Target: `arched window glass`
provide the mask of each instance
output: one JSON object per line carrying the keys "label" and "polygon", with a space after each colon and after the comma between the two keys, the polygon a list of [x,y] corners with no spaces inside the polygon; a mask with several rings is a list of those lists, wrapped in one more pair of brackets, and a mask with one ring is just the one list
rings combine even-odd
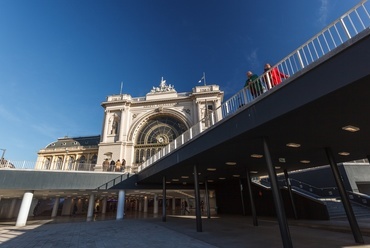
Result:
{"label": "arched window glass", "polygon": [[164,147],[170,143],[174,140],[180,135],[187,130],[186,126],[183,122],[172,116],[166,115],[158,115],[153,118],[148,120],[139,132],[137,138],[135,148],[135,152],[136,156],[135,158],[137,163],[142,163],[147,159],[152,156],[160,149]]}

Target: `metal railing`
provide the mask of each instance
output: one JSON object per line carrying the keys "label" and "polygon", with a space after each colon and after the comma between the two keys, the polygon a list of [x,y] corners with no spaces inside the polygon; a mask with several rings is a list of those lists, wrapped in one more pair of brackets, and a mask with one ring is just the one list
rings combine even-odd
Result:
{"label": "metal railing", "polygon": [[61,171],[94,171],[94,166],[95,168],[96,164],[84,163],[74,163],[69,165],[68,163],[58,165],[56,164],[52,166],[47,164],[43,162],[25,161],[19,161],[3,160],[5,161],[0,161],[0,169],[19,169],[40,170]]}
{"label": "metal railing", "polygon": [[230,116],[236,112],[243,106],[249,104],[280,83],[286,78],[290,77],[313,63],[339,46],[355,36],[370,26],[370,17],[368,9],[370,8],[367,0],[363,0],[343,15],[301,46],[259,77],[249,85],[245,87],[216,109],[210,113],[204,118],[178,137],[159,152],[148,159],[138,167],[139,172],[186,143],[190,140],[196,137],[205,130],[226,117]]}

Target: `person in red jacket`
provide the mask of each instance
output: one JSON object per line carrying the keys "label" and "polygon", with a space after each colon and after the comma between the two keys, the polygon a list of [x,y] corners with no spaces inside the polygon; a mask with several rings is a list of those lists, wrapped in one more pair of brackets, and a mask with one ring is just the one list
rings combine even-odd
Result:
{"label": "person in red jacket", "polygon": [[[281,83],[282,82],[282,78],[289,78],[289,75],[283,73],[279,71],[277,67],[275,67],[271,69],[271,65],[270,64],[266,64],[264,67],[264,71],[267,72],[267,76],[268,76],[270,80],[269,80],[271,84],[271,87],[273,87]],[[266,80],[266,83],[268,83],[268,80]]]}

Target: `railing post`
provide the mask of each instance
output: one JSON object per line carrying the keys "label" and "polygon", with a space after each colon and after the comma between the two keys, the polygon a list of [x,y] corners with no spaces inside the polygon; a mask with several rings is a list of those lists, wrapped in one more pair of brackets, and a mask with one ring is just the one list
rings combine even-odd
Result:
{"label": "railing post", "polygon": [[[248,102],[248,98],[247,97],[245,88],[242,89],[243,95],[243,96],[245,104],[249,103]],[[244,105],[243,101],[242,104],[243,105]]]}
{"label": "railing post", "polygon": [[342,27],[346,34],[349,40],[350,38],[351,40],[351,36],[344,22],[343,18],[340,18],[340,22],[342,26]]}
{"label": "railing post", "polygon": [[303,62],[302,59],[301,54],[300,56],[300,52],[301,51],[297,50],[297,55],[299,60],[300,66],[301,64],[301,69],[303,69],[305,67]]}

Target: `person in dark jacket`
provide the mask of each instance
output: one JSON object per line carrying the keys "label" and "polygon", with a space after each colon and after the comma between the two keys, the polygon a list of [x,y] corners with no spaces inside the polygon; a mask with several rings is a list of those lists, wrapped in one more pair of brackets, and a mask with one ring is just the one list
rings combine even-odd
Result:
{"label": "person in dark jacket", "polygon": [[249,71],[245,74],[247,75],[247,79],[244,87],[248,87],[251,93],[254,98],[262,94],[263,92],[263,88],[261,82],[258,78],[258,75],[254,74],[250,71]]}

